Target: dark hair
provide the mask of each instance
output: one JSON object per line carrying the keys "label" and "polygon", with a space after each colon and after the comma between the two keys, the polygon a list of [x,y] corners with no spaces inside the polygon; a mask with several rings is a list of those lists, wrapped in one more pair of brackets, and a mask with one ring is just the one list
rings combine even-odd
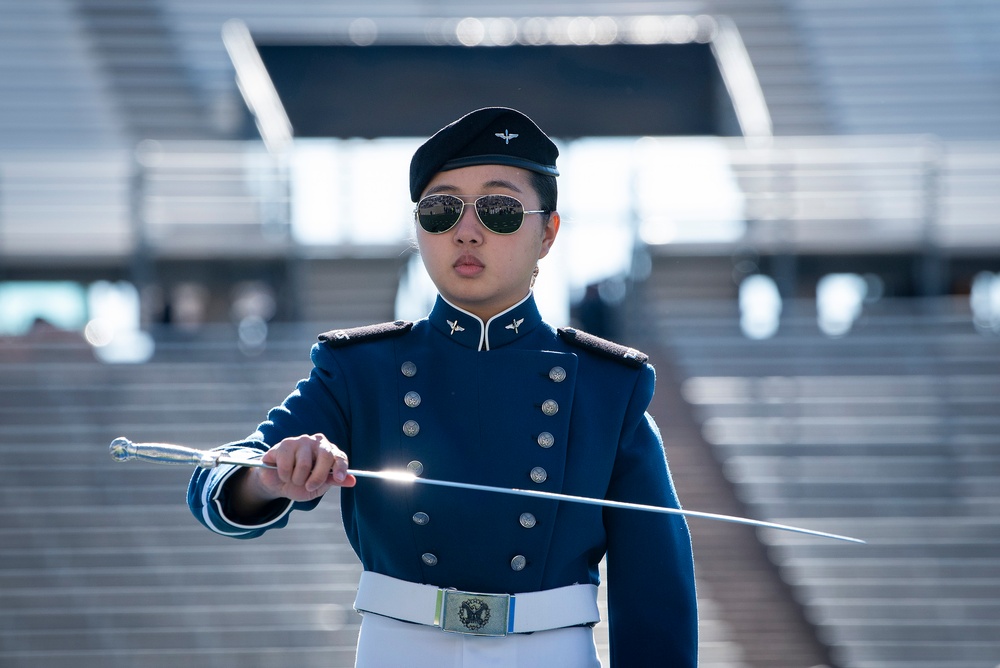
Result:
{"label": "dark hair", "polygon": [[557,181],[555,176],[547,175],[532,171],[530,174],[530,180],[531,184],[539,198],[539,208],[549,213],[557,210],[557,204],[558,194]]}

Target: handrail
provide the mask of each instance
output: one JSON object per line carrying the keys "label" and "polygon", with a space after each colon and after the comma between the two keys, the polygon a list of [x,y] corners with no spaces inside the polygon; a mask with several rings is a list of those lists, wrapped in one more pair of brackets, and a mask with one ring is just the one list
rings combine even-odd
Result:
{"label": "handrail", "polygon": [[[290,235],[291,179],[289,166],[257,141],[219,142],[144,142],[134,151],[40,151],[0,155],[0,259],[12,262],[54,263],[69,258],[130,258],[139,251],[181,257],[194,252],[197,257],[255,255],[265,246],[278,257],[295,251]],[[760,251],[846,253],[877,249],[903,252],[931,248],[958,252],[1000,247],[1000,226],[995,225],[995,212],[1000,209],[1000,142],[945,142],[926,136],[830,137],[713,138],[743,202],[744,236],[717,243],[703,243],[689,252],[728,253],[734,244],[752,245]],[[651,208],[628,193],[609,193],[616,208],[631,202],[637,218]],[[635,164],[614,164],[608,169],[642,175],[637,157]],[[671,161],[671,138],[663,139],[662,161]],[[683,244],[673,244],[671,252],[687,252]],[[380,224],[377,215],[365,225]],[[568,185],[572,172],[560,178]]]}

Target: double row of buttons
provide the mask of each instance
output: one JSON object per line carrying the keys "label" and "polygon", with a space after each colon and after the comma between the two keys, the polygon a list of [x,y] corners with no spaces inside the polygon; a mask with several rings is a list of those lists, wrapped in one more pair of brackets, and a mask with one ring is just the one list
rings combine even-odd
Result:
{"label": "double row of buttons", "polygon": [[[559,403],[551,398],[542,402],[540,409],[543,414],[551,417],[559,412]],[[408,391],[402,399],[407,408],[417,408],[423,400],[416,391]],[[535,466],[529,473],[530,479],[537,484],[542,484],[547,480],[548,474],[542,466]],[[419,434],[420,426],[416,420],[406,420],[401,428],[405,436],[414,437]],[[555,442],[554,436],[549,431],[542,431],[537,438],[537,442],[540,447],[546,449],[551,448]],[[519,524],[526,529],[534,528],[538,521],[531,512],[524,512],[519,517]],[[552,381],[558,383],[564,381],[568,375],[562,367],[557,366],[550,369],[548,376]],[[527,558],[523,555],[515,555],[510,562],[510,566],[513,571],[521,571],[527,566]],[[407,470],[415,476],[421,476],[425,468],[419,460],[413,460],[407,464]],[[407,378],[415,377],[417,370],[415,363],[409,361],[402,363],[401,372]],[[420,511],[413,514],[412,521],[419,526],[426,526],[430,521],[430,516],[426,512]],[[428,552],[421,555],[422,562],[428,566],[438,565],[438,558],[435,554]]]}

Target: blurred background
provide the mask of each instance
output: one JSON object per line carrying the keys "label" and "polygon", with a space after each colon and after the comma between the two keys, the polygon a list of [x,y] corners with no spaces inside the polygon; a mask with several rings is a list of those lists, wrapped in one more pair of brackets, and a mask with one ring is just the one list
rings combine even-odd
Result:
{"label": "blurred background", "polygon": [[680,497],[688,508],[791,523],[864,538],[866,547],[692,519],[699,582],[702,668],[997,668],[1000,653],[1000,5],[990,0],[667,0],[656,2],[509,2],[430,0],[0,0],[0,502],[0,667],[351,666],[359,619],[351,608],[359,567],[343,535],[335,496],[282,531],[245,543],[208,534],[188,513],[183,496],[190,469],[111,462],[106,449],[115,436],[208,448],[246,435],[309,371],[308,348],[324,330],[424,315],[435,295],[412,248],[407,172],[412,150],[439,127],[477,106],[510,105],[527,113],[560,144],[562,232],[537,281],[538,300],[553,325],[571,324],[647,351],[659,374],[652,412],[662,428]]}

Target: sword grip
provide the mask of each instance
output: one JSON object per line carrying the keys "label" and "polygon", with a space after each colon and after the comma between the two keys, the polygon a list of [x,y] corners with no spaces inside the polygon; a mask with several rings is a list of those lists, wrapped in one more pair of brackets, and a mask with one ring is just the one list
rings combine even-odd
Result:
{"label": "sword grip", "polygon": [[110,455],[115,461],[123,462],[135,459],[142,461],[161,464],[195,465],[205,468],[213,468],[218,465],[219,453],[208,452],[174,444],[156,443],[134,443],[123,437],[118,437],[111,442],[110,449]]}

